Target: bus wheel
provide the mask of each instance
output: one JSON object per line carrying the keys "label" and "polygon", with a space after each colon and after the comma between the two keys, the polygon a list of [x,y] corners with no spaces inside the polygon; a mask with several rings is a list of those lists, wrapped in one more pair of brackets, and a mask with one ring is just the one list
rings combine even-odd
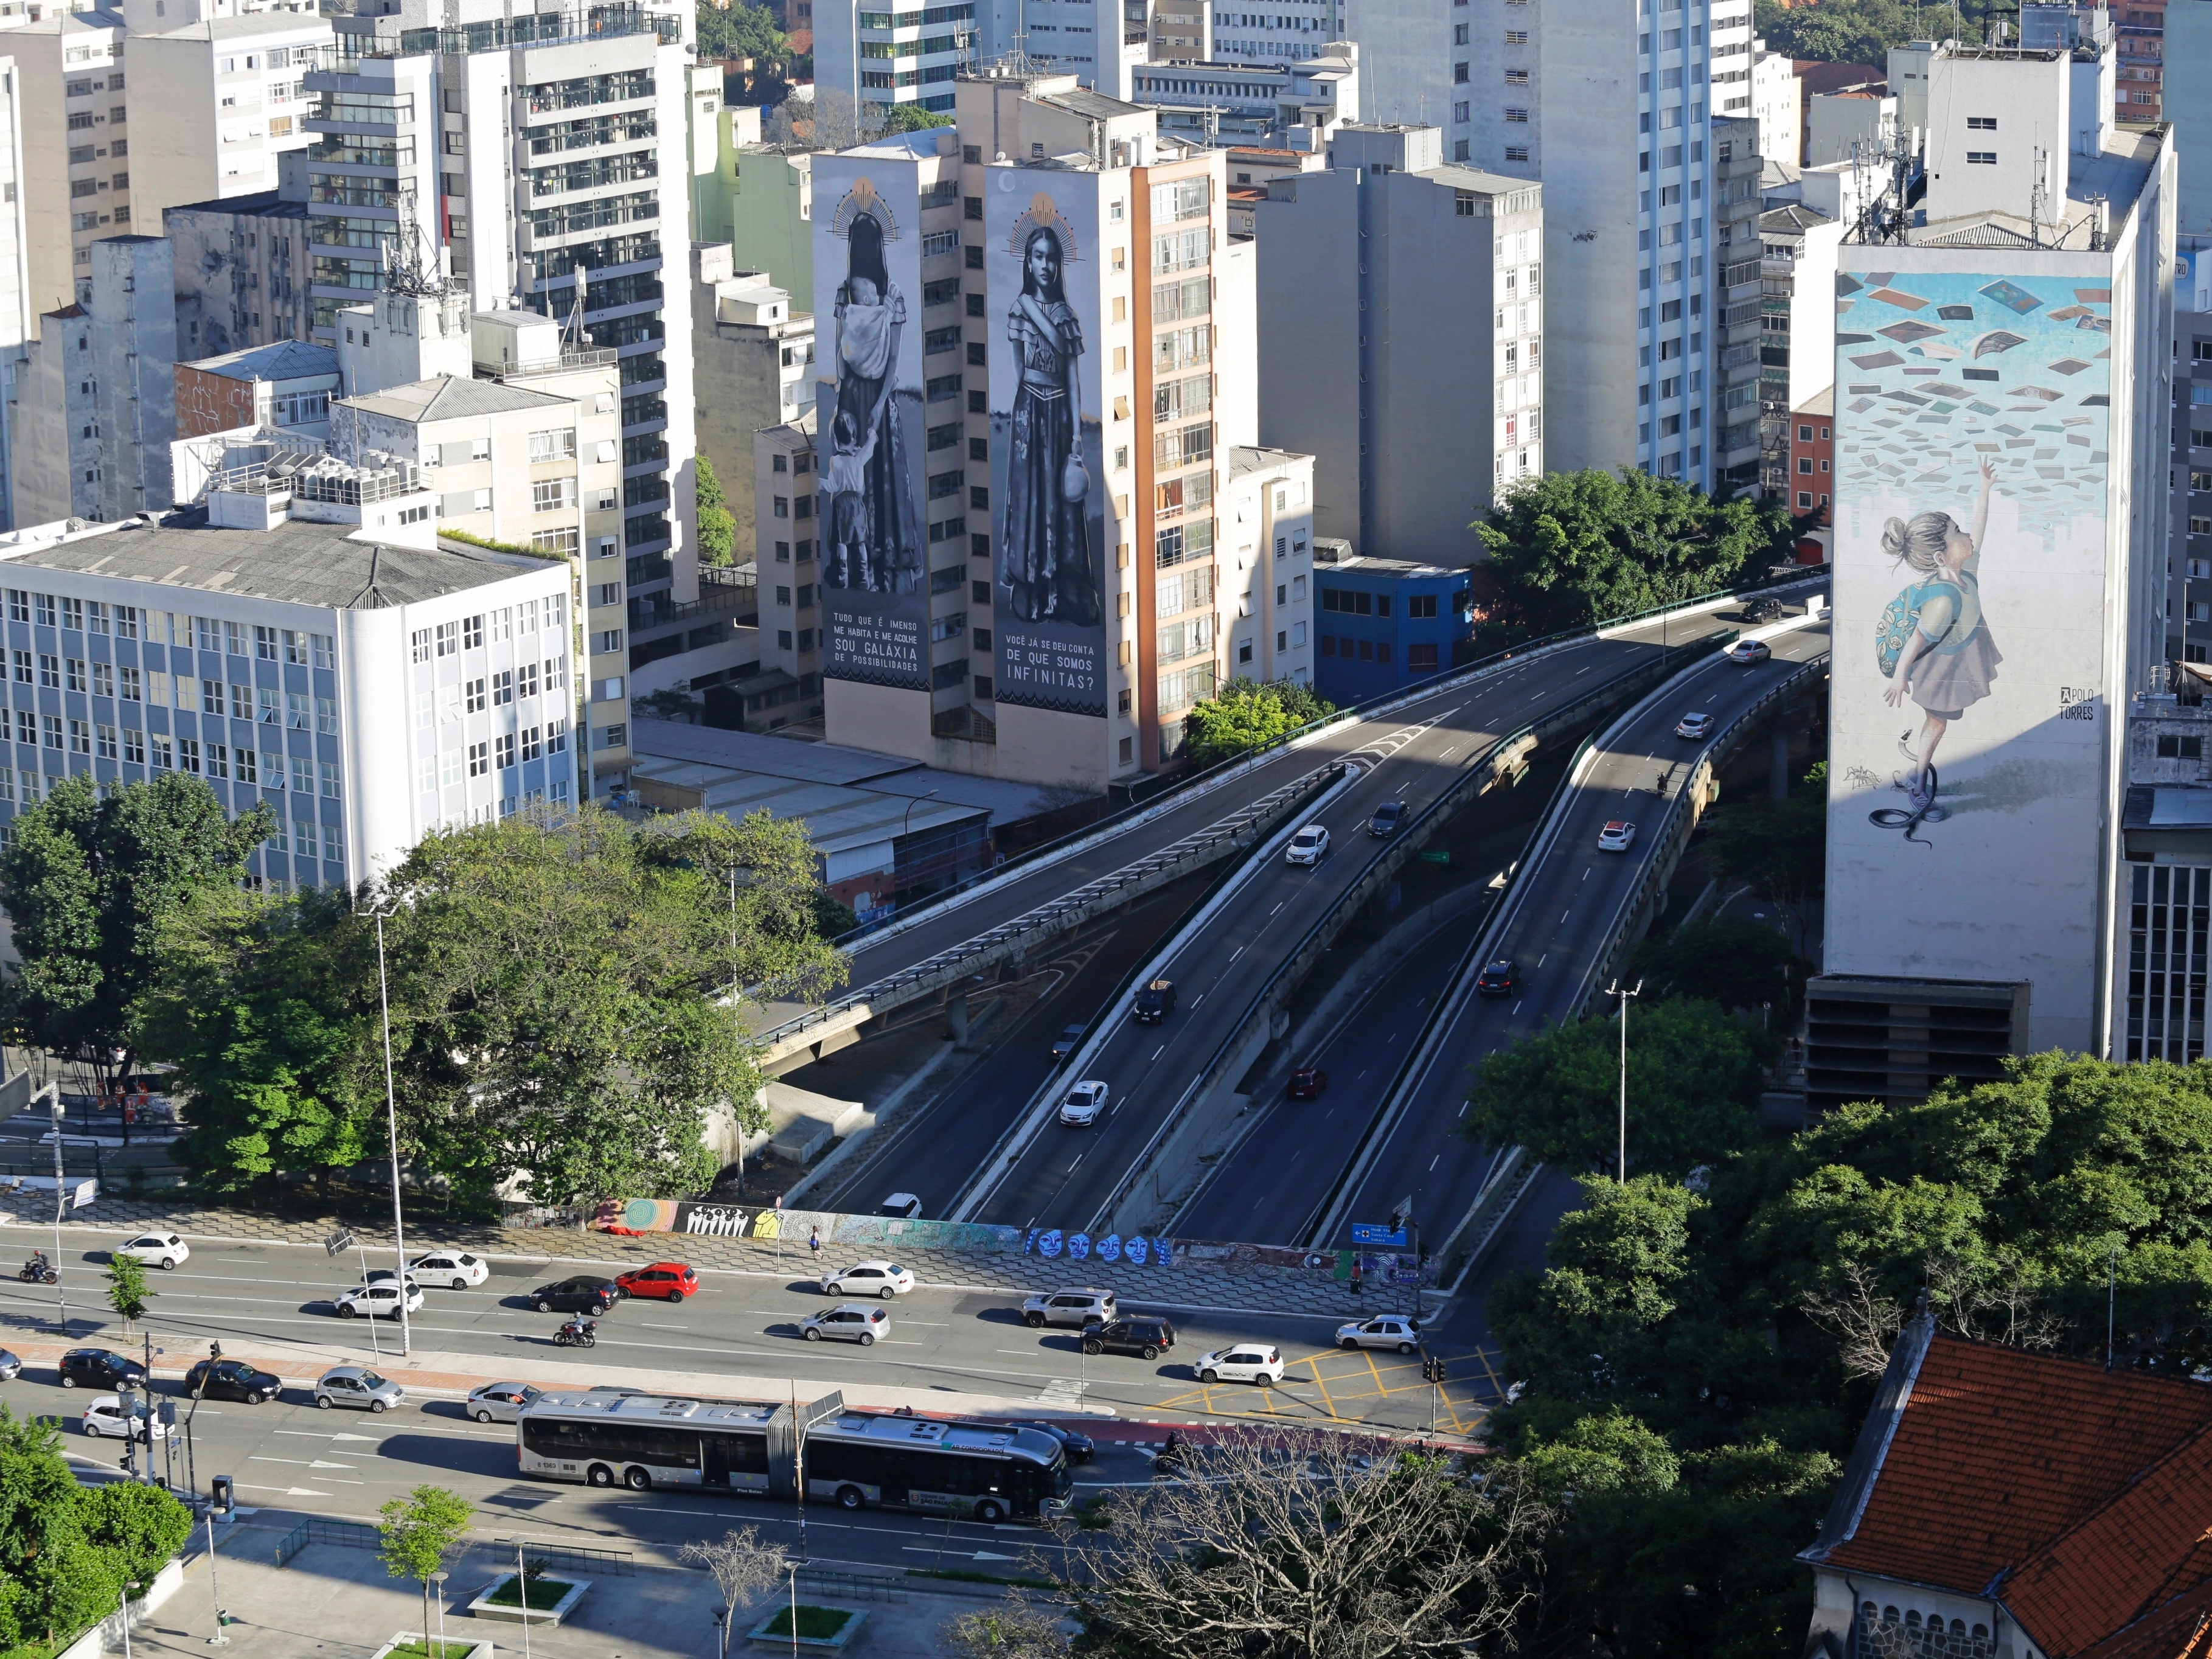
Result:
{"label": "bus wheel", "polygon": [[647,1469],[633,1466],[624,1471],[624,1484],[629,1488],[635,1491],[648,1491],[652,1486],[652,1478]]}
{"label": "bus wheel", "polygon": [[589,1485],[599,1487],[610,1487],[615,1483],[613,1471],[605,1465],[595,1463],[589,1467],[586,1478]]}
{"label": "bus wheel", "polygon": [[859,1487],[852,1485],[846,1485],[840,1487],[836,1494],[836,1500],[842,1507],[849,1510],[857,1510],[864,1507],[865,1495]]}
{"label": "bus wheel", "polygon": [[994,1500],[985,1499],[977,1504],[975,1510],[976,1520],[987,1524],[995,1524],[1003,1520],[1005,1512],[1001,1505]]}

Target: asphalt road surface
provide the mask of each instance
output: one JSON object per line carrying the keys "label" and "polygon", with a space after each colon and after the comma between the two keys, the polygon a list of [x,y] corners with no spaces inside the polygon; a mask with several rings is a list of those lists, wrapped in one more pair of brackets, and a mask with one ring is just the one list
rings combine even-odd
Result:
{"label": "asphalt road surface", "polygon": [[[1108,1011],[1114,1027],[1082,1074],[1109,1085],[1110,1105],[1094,1127],[1067,1129],[1048,1121],[1009,1164],[981,1174],[962,1212],[970,1218],[1002,1224],[1094,1230],[1104,1224],[1125,1177],[1176,1115],[1226,1032],[1240,1023],[1270,969],[1383,850],[1364,827],[1383,801],[1402,800],[1414,814],[1443,794],[1494,741],[1661,653],[1662,629],[1658,624],[1576,645],[1437,693],[1387,718],[1348,723],[1304,750],[1311,763],[1329,757],[1359,757],[1364,770],[1309,818],[1330,830],[1331,852],[1318,866],[1289,866],[1279,854],[1256,866],[1229,902],[1165,966],[1181,996],[1177,1012],[1158,1025],[1139,1025],[1122,1011]],[[1734,603],[1695,617],[1669,619],[1663,630],[1668,646],[1732,630],[1739,613]],[[1285,1163],[1306,1165],[1304,1180],[1343,1170],[1342,1160],[1322,1158],[1303,1133],[1282,1149]],[[1247,1236],[1253,1242],[1298,1243],[1279,1229]],[[1186,1218],[1201,1236],[1234,1237],[1200,1218]],[[1288,1224],[1311,1210],[1286,1199],[1281,1214]],[[1184,1171],[1161,1170],[1158,1178],[1170,1188]]]}

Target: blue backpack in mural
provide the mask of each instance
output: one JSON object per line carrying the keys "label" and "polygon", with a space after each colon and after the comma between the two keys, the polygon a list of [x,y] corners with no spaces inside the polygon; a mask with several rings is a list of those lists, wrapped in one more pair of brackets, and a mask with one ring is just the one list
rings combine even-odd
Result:
{"label": "blue backpack in mural", "polygon": [[1893,678],[1908,639],[1918,625],[1921,611],[1929,599],[1949,594],[1954,600],[1953,619],[1931,645],[1941,645],[1956,624],[1960,592],[1954,583],[1930,581],[1907,586],[1890,601],[1879,621],[1877,634],[1878,665],[1883,678]]}

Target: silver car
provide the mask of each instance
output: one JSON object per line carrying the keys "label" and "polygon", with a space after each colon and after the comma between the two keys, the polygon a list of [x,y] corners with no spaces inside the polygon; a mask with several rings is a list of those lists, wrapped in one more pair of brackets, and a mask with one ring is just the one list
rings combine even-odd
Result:
{"label": "silver car", "polygon": [[343,1364],[325,1372],[313,1387],[314,1405],[325,1409],[341,1406],[380,1413],[404,1402],[404,1392],[400,1385],[383,1377],[369,1368]]}
{"label": "silver car", "polygon": [[1408,1316],[1387,1314],[1340,1326],[1335,1336],[1339,1346],[1345,1349],[1390,1348],[1401,1354],[1413,1353],[1419,1343],[1419,1322]]}
{"label": "silver car", "polygon": [[855,1303],[845,1303],[817,1312],[800,1322],[799,1332],[805,1340],[850,1340],[866,1347],[887,1334],[891,1324],[889,1312],[880,1306],[868,1306]]}
{"label": "silver car", "polygon": [[20,1376],[22,1367],[22,1360],[12,1352],[0,1347],[0,1381],[13,1381]]}
{"label": "silver car", "polygon": [[520,1412],[541,1395],[542,1391],[530,1385],[514,1382],[495,1382],[478,1387],[467,1396],[464,1407],[467,1414],[480,1423],[518,1421]]}

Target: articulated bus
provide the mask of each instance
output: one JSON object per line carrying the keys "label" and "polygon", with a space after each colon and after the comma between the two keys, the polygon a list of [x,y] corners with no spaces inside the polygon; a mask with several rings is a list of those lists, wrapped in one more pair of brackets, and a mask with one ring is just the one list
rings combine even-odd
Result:
{"label": "articulated bus", "polygon": [[517,1425],[520,1473],[538,1478],[643,1490],[693,1487],[793,1500],[803,1478],[807,1498],[854,1510],[878,1504],[988,1522],[1048,1517],[1067,1510],[1073,1481],[1063,1449],[1053,1437],[1036,1430],[849,1410],[836,1394],[800,1407],[796,1418],[789,1404],[605,1392],[542,1394],[522,1411]]}

